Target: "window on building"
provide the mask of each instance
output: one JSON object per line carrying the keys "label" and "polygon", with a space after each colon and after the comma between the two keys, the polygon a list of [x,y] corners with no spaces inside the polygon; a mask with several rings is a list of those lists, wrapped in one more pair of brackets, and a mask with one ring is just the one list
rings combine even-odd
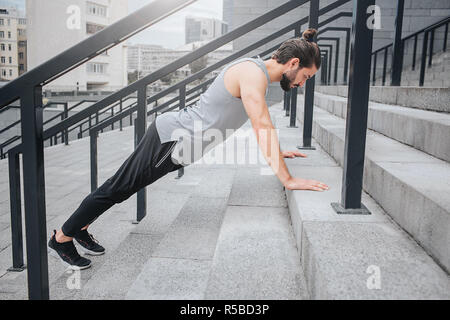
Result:
{"label": "window on building", "polygon": [[1,64],[2,63],[6,63],[6,59],[3,55],[0,59]]}
{"label": "window on building", "polygon": [[0,31],[0,38],[4,38],[4,31]]}
{"label": "window on building", "polygon": [[95,15],[98,16],[107,17],[107,7],[95,3],[89,2],[87,2],[87,13],[91,15]]}
{"label": "window on building", "polygon": [[4,19],[0,19],[0,25],[4,25]]}
{"label": "window on building", "polygon": [[12,32],[8,31],[8,36],[9,40],[11,37],[11,33]]}
{"label": "window on building", "polygon": [[8,44],[8,50],[11,51],[12,49],[12,45],[10,44]]}
{"label": "window on building", "polygon": [[19,66],[19,70],[22,71],[24,71],[24,64],[20,64]]}
{"label": "window on building", "polygon": [[19,47],[25,47],[26,45],[26,41],[19,41],[18,44]]}
{"label": "window on building", "polygon": [[9,63],[12,64],[12,57],[9,57]]}
{"label": "window on building", "polygon": [[26,25],[26,19],[21,18],[20,20],[19,18],[19,24],[22,25]]}
{"label": "window on building", "polygon": [[101,30],[105,28],[105,27],[100,25],[89,23],[87,23],[86,26],[86,33],[89,34],[94,34]]}
{"label": "window on building", "polygon": [[2,69],[2,76],[6,76],[6,70]]}
{"label": "window on building", "polygon": [[23,52],[19,52],[19,59],[24,59],[24,53]]}
{"label": "window on building", "polygon": [[21,36],[25,36],[26,34],[26,29],[18,29],[18,35]]}
{"label": "window on building", "polygon": [[0,49],[3,51],[5,51],[5,44],[0,44]]}
{"label": "window on building", "polygon": [[9,69],[9,75],[12,76],[13,74],[13,70],[11,69]]}
{"label": "window on building", "polygon": [[87,66],[87,72],[89,73],[106,74],[107,70],[107,64],[103,63],[88,63]]}

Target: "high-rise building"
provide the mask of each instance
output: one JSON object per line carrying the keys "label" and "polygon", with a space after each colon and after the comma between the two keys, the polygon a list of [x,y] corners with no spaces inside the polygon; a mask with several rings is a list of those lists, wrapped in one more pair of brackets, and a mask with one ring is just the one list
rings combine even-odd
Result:
{"label": "high-rise building", "polygon": [[0,81],[10,81],[16,78],[27,70],[27,65],[26,61],[27,55],[27,49],[26,20],[24,16],[15,8],[10,7],[6,8],[0,8]]}
{"label": "high-rise building", "polygon": [[234,6],[233,1],[235,0],[223,0],[223,19],[222,17],[223,22],[227,25],[227,32],[232,31],[234,27],[233,24],[233,8]]}
{"label": "high-rise building", "polygon": [[223,21],[216,19],[191,16],[187,16],[185,22],[185,33],[186,44],[199,41],[204,41],[211,40],[220,36],[227,32],[227,25]]}
{"label": "high-rise building", "polygon": [[[28,22],[28,68],[32,69],[45,62],[103,29],[128,15],[128,0],[71,0],[43,1],[27,0],[26,11]],[[44,90],[115,90],[127,86],[126,57],[126,46],[121,43],[74,69],[45,86]]]}

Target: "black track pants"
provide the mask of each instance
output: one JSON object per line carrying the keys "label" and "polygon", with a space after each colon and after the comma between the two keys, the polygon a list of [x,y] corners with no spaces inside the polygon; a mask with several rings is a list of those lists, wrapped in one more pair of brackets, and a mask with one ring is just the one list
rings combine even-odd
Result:
{"label": "black track pants", "polygon": [[115,204],[120,203],[127,199],[142,188],[152,183],[170,172],[180,169],[183,165],[176,165],[171,159],[171,153],[176,141],[171,141],[161,144],[160,138],[156,129],[155,121],[153,121],[135,150],[126,160],[112,177],[106,180],[106,182],[90,194],[83,200],[78,208],[64,224],[61,229],[66,236],[72,237],[81,229],[94,221],[103,213]]}

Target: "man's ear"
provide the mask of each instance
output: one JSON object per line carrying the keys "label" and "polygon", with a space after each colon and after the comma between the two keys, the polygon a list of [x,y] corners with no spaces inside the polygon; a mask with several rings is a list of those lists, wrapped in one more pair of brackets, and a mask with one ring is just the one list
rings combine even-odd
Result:
{"label": "man's ear", "polygon": [[300,60],[297,58],[292,58],[291,61],[291,67],[294,69],[298,69]]}

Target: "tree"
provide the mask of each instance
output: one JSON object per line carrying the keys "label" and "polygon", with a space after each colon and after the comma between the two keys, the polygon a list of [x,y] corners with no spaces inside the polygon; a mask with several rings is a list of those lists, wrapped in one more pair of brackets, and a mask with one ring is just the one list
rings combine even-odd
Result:
{"label": "tree", "polygon": [[[189,66],[192,74],[194,74],[200,71],[206,67],[207,67],[208,61],[208,55],[205,55],[190,63]],[[197,49],[194,44],[193,49],[194,52]],[[200,78],[198,79],[201,80],[205,77],[204,76]]]}
{"label": "tree", "polygon": [[[128,75],[128,84],[130,84],[138,80],[138,71],[136,70],[133,72],[129,72]],[[139,79],[142,78],[142,71],[140,71],[139,74]]]}

